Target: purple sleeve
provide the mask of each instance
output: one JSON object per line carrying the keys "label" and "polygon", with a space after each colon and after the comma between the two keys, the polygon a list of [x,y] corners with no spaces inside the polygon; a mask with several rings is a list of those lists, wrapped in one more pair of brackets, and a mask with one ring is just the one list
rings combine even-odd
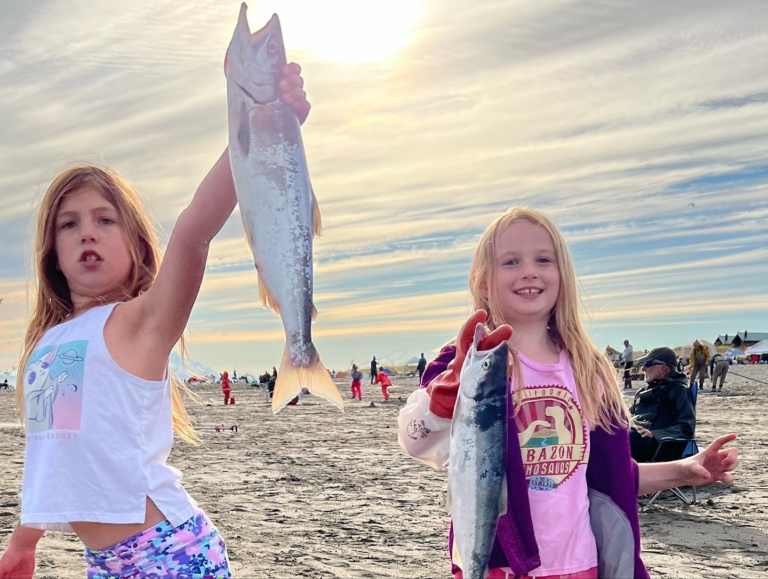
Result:
{"label": "purple sleeve", "polygon": [[639,467],[637,462],[633,459],[631,459],[631,465],[630,463],[631,472],[635,485],[635,495],[637,495],[639,490]]}
{"label": "purple sleeve", "polygon": [[448,365],[456,356],[456,345],[449,345],[442,348],[436,359],[429,363],[422,377],[420,385],[421,388],[427,388],[433,379],[447,369]]}

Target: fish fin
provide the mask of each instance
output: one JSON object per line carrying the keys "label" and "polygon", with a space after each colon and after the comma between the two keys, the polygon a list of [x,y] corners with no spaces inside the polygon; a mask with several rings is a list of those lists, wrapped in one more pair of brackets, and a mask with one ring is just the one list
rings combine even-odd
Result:
{"label": "fish fin", "polygon": [[330,374],[321,361],[314,345],[310,344],[310,364],[305,367],[293,365],[286,345],[274,389],[272,401],[272,409],[275,414],[285,407],[305,386],[311,393],[329,401],[343,411],[343,401],[340,393]]}
{"label": "fish fin", "polygon": [[322,235],[322,220],[318,202],[313,188],[311,188],[312,193],[313,209],[313,214],[314,218],[313,223],[313,234],[318,237]]}
{"label": "fish fin", "polygon": [[312,313],[311,317],[312,321],[315,321],[317,319],[318,315],[318,311],[316,307],[316,306],[313,305]]}
{"label": "fish fin", "polygon": [[499,508],[498,512],[500,517],[507,513],[508,503],[508,496],[507,479],[506,474],[503,479],[501,490],[499,498]]}
{"label": "fish fin", "polygon": [[[253,227],[252,223],[256,221],[250,218],[254,213],[250,211],[245,211],[242,217],[244,232],[246,237],[247,245],[248,250],[251,256],[254,257],[253,248],[254,244]],[[254,262],[255,266],[258,268]]]}
{"label": "fish fin", "polygon": [[279,306],[276,302],[272,296],[263,279],[260,278],[258,282],[259,295],[263,305],[267,308],[271,309],[280,315],[280,310]]}
{"label": "fish fin", "polygon": [[457,539],[454,533],[452,549],[452,554],[451,559],[452,563],[459,567],[463,569],[463,563],[459,551]]}

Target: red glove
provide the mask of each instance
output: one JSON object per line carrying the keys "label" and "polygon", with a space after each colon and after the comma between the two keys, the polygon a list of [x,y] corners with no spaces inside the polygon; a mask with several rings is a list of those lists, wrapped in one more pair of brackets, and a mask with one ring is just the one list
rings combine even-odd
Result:
{"label": "red glove", "polygon": [[[429,411],[440,417],[451,419],[459,387],[461,370],[467,354],[473,343],[475,330],[478,323],[485,323],[488,315],[485,310],[478,310],[464,323],[459,332],[456,344],[456,356],[448,365],[446,370],[434,378],[426,390],[430,398]],[[489,350],[511,338],[513,331],[509,325],[502,325],[480,341],[478,350]]]}

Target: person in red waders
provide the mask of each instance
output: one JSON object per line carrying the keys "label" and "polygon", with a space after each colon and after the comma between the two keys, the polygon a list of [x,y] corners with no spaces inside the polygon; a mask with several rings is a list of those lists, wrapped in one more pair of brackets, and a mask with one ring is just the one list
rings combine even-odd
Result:
{"label": "person in red waders", "polygon": [[231,386],[227,370],[222,375],[221,383],[222,385],[222,389],[224,397],[224,404],[226,405],[230,403]]}
{"label": "person in red waders", "polygon": [[381,384],[382,393],[384,398],[384,401],[388,401],[389,397],[387,390],[388,387],[392,385],[388,375],[387,375],[382,368],[379,372],[375,380],[375,383]]}
{"label": "person in red waders", "polygon": [[358,369],[357,365],[353,363],[351,375],[352,379],[351,389],[352,395],[352,400],[356,397],[362,402],[361,383],[362,377],[362,373]]}

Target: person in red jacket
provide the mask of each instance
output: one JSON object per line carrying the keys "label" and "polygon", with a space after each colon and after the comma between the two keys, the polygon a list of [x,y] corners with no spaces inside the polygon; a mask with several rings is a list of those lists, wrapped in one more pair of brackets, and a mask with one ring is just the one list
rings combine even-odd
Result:
{"label": "person in red jacket", "polygon": [[386,374],[382,368],[376,376],[375,383],[381,384],[382,393],[384,398],[384,401],[388,401],[389,397],[387,390],[388,387],[391,386],[391,382],[387,374]]}
{"label": "person in red jacket", "polygon": [[231,391],[231,384],[228,376],[228,372],[226,370],[222,375],[221,381],[224,398],[224,403],[225,405],[229,404],[230,397]]}
{"label": "person in red jacket", "polygon": [[352,399],[357,397],[361,402],[362,400],[361,386],[362,374],[358,368],[356,364],[353,364],[351,373],[352,381],[351,387]]}

